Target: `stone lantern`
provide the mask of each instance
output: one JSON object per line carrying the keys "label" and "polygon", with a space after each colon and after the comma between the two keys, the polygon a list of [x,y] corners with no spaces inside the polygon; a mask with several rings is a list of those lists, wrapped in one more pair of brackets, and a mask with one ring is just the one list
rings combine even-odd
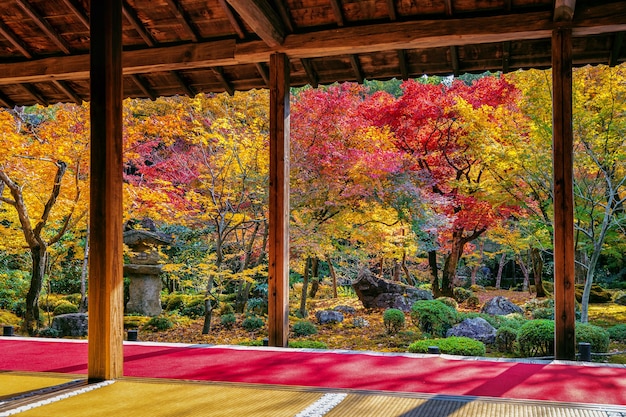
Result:
{"label": "stone lantern", "polygon": [[131,250],[130,263],[124,265],[124,275],[130,278],[129,293],[130,297],[126,307],[128,313],[136,313],[147,316],[158,316],[162,311],[160,297],[162,286],[161,280],[159,275],[162,267],[159,263],[159,255],[156,247],[171,244],[170,239],[155,232],[143,230],[129,230],[124,232],[123,241]]}

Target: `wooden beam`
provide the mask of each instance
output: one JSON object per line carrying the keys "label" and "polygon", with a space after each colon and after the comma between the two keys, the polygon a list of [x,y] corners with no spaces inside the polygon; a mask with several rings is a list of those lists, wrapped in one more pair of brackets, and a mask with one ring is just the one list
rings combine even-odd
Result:
{"label": "wooden beam", "polygon": [[32,97],[40,104],[44,106],[48,106],[50,104],[48,101],[34,85],[30,84],[21,84],[21,87]]}
{"label": "wooden beam", "polygon": [[502,69],[503,73],[508,73],[510,70],[510,56],[511,42],[507,41],[502,43]]}
{"label": "wooden beam", "polygon": [[396,21],[397,19],[397,15],[396,11],[395,2],[394,0],[387,0],[387,8],[390,20],[392,21]]}
{"label": "wooden beam", "polygon": [[405,50],[401,49],[397,51],[401,75],[403,80],[408,80],[409,76],[409,71],[407,59]]}
{"label": "wooden beam", "polygon": [[70,46],[46,20],[25,0],[14,0],[34,22],[64,53],[69,55],[71,53]]}
{"label": "wooden beam", "polygon": [[219,67],[215,67],[211,68],[214,73],[220,82],[224,87],[225,91],[231,96],[233,96],[235,92],[235,90],[230,81],[225,76],[223,68],[218,66]]}
{"label": "wooden beam", "polygon": [[289,188],[290,110],[289,103],[290,87],[289,60],[285,54],[277,53],[270,56],[270,165],[269,188],[269,222],[268,321],[269,346],[288,347],[289,322]]}
{"label": "wooden beam", "polygon": [[573,140],[572,117],[572,31],[568,28],[554,29],[552,40],[553,108],[553,167],[554,189],[554,288],[555,310],[555,351],[556,359],[575,360],[575,284],[573,176]]}
{"label": "wooden beam", "polygon": [[0,34],[6,39],[25,57],[29,59],[33,57],[31,52],[29,50],[28,46],[20,39],[15,34],[5,23],[0,20]]}
{"label": "wooden beam", "polygon": [[309,83],[313,88],[317,88],[319,84],[319,80],[317,75],[311,64],[311,63],[310,59],[306,58],[304,58],[300,60],[303,67],[307,76]]}
{"label": "wooden beam", "polygon": [[[449,19],[447,25],[442,25],[440,20],[427,20],[416,22],[400,22],[333,29],[307,34],[296,34],[288,35],[279,50],[289,55],[291,59],[313,58],[404,49],[417,49],[443,47],[533,39],[551,39],[553,26],[552,12],[531,12],[520,15],[507,15],[479,18]],[[261,41],[239,42],[230,39],[203,43],[156,47],[124,52],[124,74],[179,70],[268,62],[270,54],[274,51]],[[14,63],[0,63],[0,85],[30,82],[49,82],[53,79],[82,80],[89,78],[89,54],[64,57],[53,57]],[[572,34],[576,36],[626,31],[626,1],[597,6],[590,6],[578,11],[576,19],[572,23]]]}
{"label": "wooden beam", "polygon": [[128,5],[125,0],[123,2],[122,11],[124,16],[129,22],[133,27],[148,46],[155,46],[156,42],[150,33],[146,29],[143,23],[140,21],[133,8]]}
{"label": "wooden beam", "polygon": [[197,93],[189,84],[187,81],[179,71],[171,71],[172,74],[178,83],[183,89],[185,93],[188,97],[194,97]]}
{"label": "wooden beam", "polygon": [[238,35],[240,39],[246,39],[246,34],[241,23],[237,17],[233,12],[230,5],[224,0],[218,0],[223,9],[231,25],[235,31]]}
{"label": "wooden beam", "polygon": [[114,379],[123,376],[123,253],[122,230],[123,219],[122,204],[122,175],[123,171],[122,152],[122,0],[102,0],[90,2],[90,15],[99,17],[91,22],[91,100],[90,109],[91,133],[90,219],[89,300],[88,349],[88,377],[90,381]]}
{"label": "wooden beam", "polygon": [[449,50],[450,52],[450,58],[452,70],[455,77],[459,77],[459,63],[457,47],[455,46],[450,46]]}
{"label": "wooden beam", "polygon": [[86,15],[82,9],[82,7],[75,4],[73,0],[62,0],[63,2],[72,12],[89,31],[90,28],[89,19]]}
{"label": "wooden beam", "polygon": [[333,13],[335,15],[335,19],[337,23],[337,25],[341,27],[344,26],[344,20],[342,8],[341,4],[341,0],[329,0],[330,2]]}
{"label": "wooden beam", "polygon": [[53,80],[53,84],[70,99],[75,103],[79,105],[81,105],[83,101],[83,100],[65,81],[59,80]]}
{"label": "wooden beam", "polygon": [[277,6],[280,17],[288,32],[290,33],[294,32],[294,27],[289,10],[289,7],[285,0],[274,0],[274,4]]}
{"label": "wooden beam", "polygon": [[285,30],[281,20],[267,0],[226,0],[261,39],[269,46],[273,48],[280,46],[283,42],[285,38]]}
{"label": "wooden beam", "polygon": [[15,102],[14,102],[5,94],[1,91],[0,92],[0,105],[1,105],[6,108],[14,108],[15,106]]}
{"label": "wooden beam", "polygon": [[555,0],[554,18],[553,18],[555,22],[571,22],[573,18],[575,9],[576,0]]}
{"label": "wooden beam", "polygon": [[452,0],[444,0],[445,6],[445,12],[447,16],[452,16],[454,12],[452,2]]}
{"label": "wooden beam", "polygon": [[264,81],[267,87],[269,87],[270,82],[269,81],[269,76],[268,72],[264,63],[256,63],[255,65],[258,72]]}
{"label": "wooden beam", "polygon": [[152,100],[156,100],[156,95],[152,90],[148,83],[147,83],[143,77],[137,74],[131,74],[130,77],[133,81],[140,89],[143,93],[146,96]]}
{"label": "wooden beam", "polygon": [[612,40],[613,46],[612,44],[612,49],[609,60],[609,66],[615,66],[619,64],[620,52],[623,46],[624,42],[624,38],[625,32],[619,32],[614,35]]}
{"label": "wooden beam", "polygon": [[194,42],[199,42],[200,36],[196,29],[191,23],[187,13],[182,6],[178,0],[165,0],[168,4],[183,27],[190,36],[190,39]]}
{"label": "wooden beam", "polygon": [[363,73],[360,62],[357,55],[350,55],[349,57],[352,68],[355,74],[356,79],[359,84],[361,84],[364,82],[364,78]]}

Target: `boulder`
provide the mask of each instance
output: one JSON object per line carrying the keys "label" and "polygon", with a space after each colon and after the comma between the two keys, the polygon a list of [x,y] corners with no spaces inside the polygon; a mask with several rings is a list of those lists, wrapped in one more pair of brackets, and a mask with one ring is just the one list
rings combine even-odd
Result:
{"label": "boulder", "polygon": [[513,313],[518,313],[523,314],[523,309],[510,301],[506,297],[500,296],[496,296],[485,303],[481,310],[482,313],[486,313],[492,315],[507,315]]}
{"label": "boulder", "polygon": [[345,305],[337,305],[333,310],[340,312],[344,314],[354,315],[356,313],[356,309],[353,307]]}
{"label": "boulder", "polygon": [[88,326],[88,315],[84,313],[73,313],[69,314],[65,314],[53,317],[51,328],[57,332],[59,337],[71,336],[72,337],[80,337],[87,336]]}
{"label": "boulder", "polygon": [[620,305],[626,306],[626,292],[617,294],[613,302]]}
{"label": "boulder", "polygon": [[415,301],[422,300],[432,300],[434,295],[429,291],[420,289],[397,282],[386,280],[378,277],[366,269],[360,273],[356,281],[352,284],[358,297],[363,304],[365,308],[375,308],[380,309],[395,308],[407,312]]}
{"label": "boulder", "polygon": [[338,311],[330,310],[320,310],[315,313],[316,318],[319,324],[338,323],[342,322],[344,318],[342,313]]}
{"label": "boulder", "polygon": [[461,336],[471,338],[482,342],[486,344],[493,344],[495,341],[496,333],[496,329],[484,319],[479,317],[474,318],[469,318],[464,320],[460,323],[448,330],[445,337],[456,336]]}
{"label": "boulder", "polygon": [[[590,293],[589,298],[589,303],[610,303],[612,300],[612,294],[597,284],[592,284]],[[584,290],[584,285],[580,284],[575,286],[576,301],[582,302],[582,298]]]}

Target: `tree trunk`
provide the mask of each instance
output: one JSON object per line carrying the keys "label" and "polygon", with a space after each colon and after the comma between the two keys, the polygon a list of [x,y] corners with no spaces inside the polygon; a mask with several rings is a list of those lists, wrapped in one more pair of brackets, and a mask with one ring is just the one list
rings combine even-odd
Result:
{"label": "tree trunk", "polygon": [[33,247],[31,249],[32,267],[32,273],[30,286],[26,298],[25,320],[24,323],[26,329],[29,335],[34,335],[35,331],[38,327],[40,318],[39,313],[39,307],[38,302],[45,275],[48,257],[47,247],[43,246]]}
{"label": "tree trunk", "polygon": [[473,266],[471,273],[471,285],[477,285],[477,274],[480,269],[480,264]]}
{"label": "tree trunk", "polygon": [[306,305],[307,295],[307,290],[309,278],[309,274],[311,262],[311,258],[306,258],[305,265],[303,273],[303,286],[301,292],[301,300],[299,312],[302,319],[307,317]]}
{"label": "tree trunk", "polygon": [[326,255],[326,260],[328,264],[331,277],[332,280],[333,298],[337,298],[338,297],[337,290],[337,279],[335,270],[331,259],[330,256]]}
{"label": "tree trunk", "polygon": [[204,321],[202,330],[202,334],[209,334],[211,330],[211,325],[213,308],[213,304],[211,300],[212,294],[211,294],[214,282],[214,277],[210,277],[207,284],[204,301],[205,310]]}
{"label": "tree trunk", "polygon": [[81,294],[81,299],[79,307],[79,312],[84,313],[88,310],[87,299],[87,276],[88,270],[89,248],[89,228],[87,228],[84,252],[82,269],[81,274],[81,288],[80,286]]}
{"label": "tree trunk", "polygon": [[522,259],[520,255],[517,255],[517,262],[520,267],[521,270],[523,275],[523,291],[529,291],[530,293],[529,284],[529,273],[528,269]]}
{"label": "tree trunk", "polygon": [[252,287],[252,283],[244,280],[240,280],[238,285],[236,294],[235,299],[235,311],[242,314],[245,310],[246,305],[249,299],[250,291]]}
{"label": "tree trunk", "polygon": [[594,245],[594,249],[591,257],[587,266],[587,270],[586,279],[583,292],[581,306],[581,317],[580,321],[583,323],[588,323],[589,299],[594,278],[595,268],[599,259],[601,252],[602,248],[600,243],[597,240]]}
{"label": "tree trunk", "polygon": [[546,295],[545,291],[543,287],[542,279],[543,267],[543,261],[540,250],[537,248],[530,248],[530,254],[532,263],[532,267],[535,286],[536,292],[536,297],[545,297]]}
{"label": "tree trunk", "polygon": [[312,279],[311,282],[311,287],[309,293],[309,298],[315,298],[316,295],[319,288],[319,259],[316,257],[312,259],[311,268],[311,275]]}
{"label": "tree trunk", "polygon": [[410,274],[410,273],[406,264],[406,251],[404,251],[403,254],[401,266],[406,276],[407,282],[410,285],[415,286],[416,284],[415,280],[414,280]]}
{"label": "tree trunk", "polygon": [[401,264],[395,259],[393,261],[393,273],[392,280],[398,282],[396,281],[400,281],[401,268]]}
{"label": "tree trunk", "polygon": [[502,275],[504,267],[506,264],[506,253],[503,253],[500,259],[498,267],[498,271],[496,277],[495,287],[496,289],[500,289],[501,287],[501,283]]}
{"label": "tree trunk", "polygon": [[448,297],[453,297],[454,280],[455,280],[458,263],[462,255],[465,242],[461,235],[462,231],[454,230],[452,238],[452,245],[450,253],[446,259],[442,273],[441,290],[442,295]]}
{"label": "tree trunk", "polygon": [[437,255],[436,251],[432,250],[428,252],[428,261],[430,269],[431,275],[431,289],[435,298],[442,296],[441,290],[439,285],[439,281],[437,259]]}

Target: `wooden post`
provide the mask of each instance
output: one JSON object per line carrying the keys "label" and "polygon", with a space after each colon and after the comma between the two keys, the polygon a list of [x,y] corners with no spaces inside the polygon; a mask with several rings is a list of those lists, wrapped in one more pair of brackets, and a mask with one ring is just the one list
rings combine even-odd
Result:
{"label": "wooden post", "polygon": [[553,158],[554,200],[554,281],[555,303],[555,359],[575,360],[575,304],[574,269],[575,265],[574,250],[573,177],[573,140],[572,115],[572,28],[562,27],[554,30],[552,36],[553,111]]}
{"label": "wooden post", "polygon": [[270,56],[270,168],[269,191],[269,243],[268,312],[269,346],[287,347],[288,341],[289,322],[288,320],[289,304],[289,145],[290,141],[289,116],[290,112],[289,101],[290,94],[289,67],[289,61],[286,55],[282,53],[275,53]]}
{"label": "wooden post", "polygon": [[100,0],[91,2],[90,8],[91,22],[90,84],[91,92],[91,154],[90,209],[89,308],[89,320],[88,379],[93,381],[117,378],[123,376],[123,272],[122,213],[122,51],[121,31],[122,23],[122,0]]}

